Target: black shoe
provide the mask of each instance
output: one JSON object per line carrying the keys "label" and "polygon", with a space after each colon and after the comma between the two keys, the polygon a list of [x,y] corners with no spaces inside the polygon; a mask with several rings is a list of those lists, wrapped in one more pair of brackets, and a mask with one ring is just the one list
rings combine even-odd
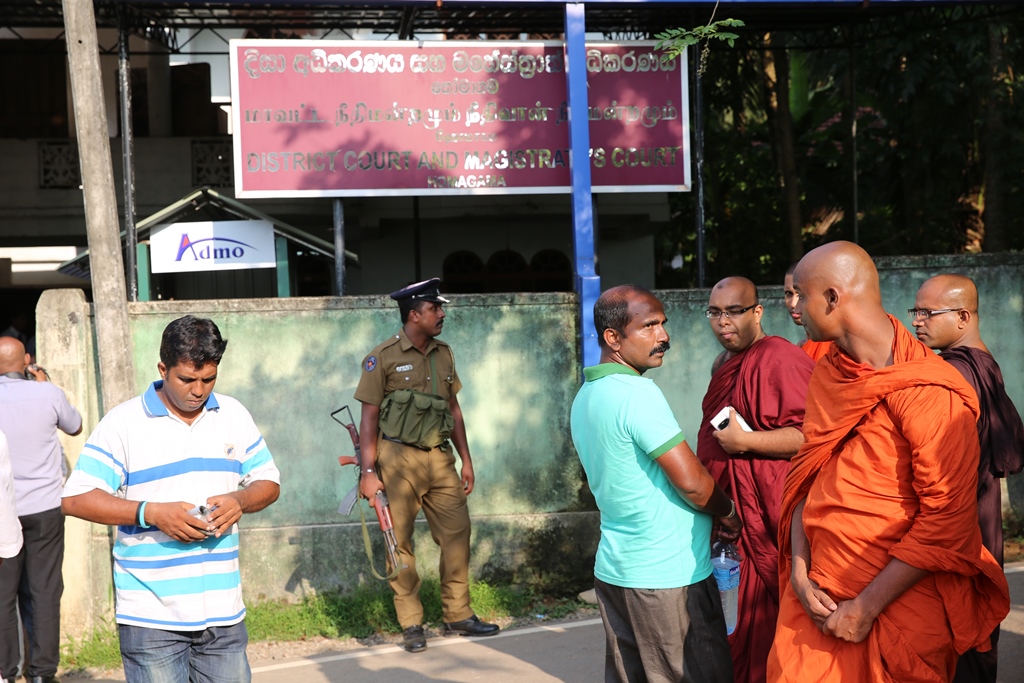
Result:
{"label": "black shoe", "polygon": [[415,625],[407,628],[403,631],[403,647],[406,651],[415,653],[424,651],[427,646],[426,639],[422,625]]}
{"label": "black shoe", "polygon": [[30,677],[26,677],[27,683],[61,683],[57,677],[53,676],[34,676]]}
{"label": "black shoe", "polygon": [[447,637],[457,635],[475,637],[481,637],[495,635],[500,631],[500,627],[494,624],[481,621],[475,614],[471,617],[461,621],[450,623],[445,622],[443,626],[443,635]]}

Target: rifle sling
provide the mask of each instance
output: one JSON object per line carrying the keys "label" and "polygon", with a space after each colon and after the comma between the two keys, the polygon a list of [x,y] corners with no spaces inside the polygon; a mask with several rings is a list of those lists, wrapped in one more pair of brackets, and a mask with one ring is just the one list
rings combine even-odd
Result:
{"label": "rifle sling", "polygon": [[401,567],[394,567],[391,573],[383,577],[375,568],[372,545],[363,508],[363,506],[357,502],[357,506],[360,513],[362,532],[366,554],[370,565],[371,571],[376,578],[382,580],[390,580],[398,576],[402,569]]}

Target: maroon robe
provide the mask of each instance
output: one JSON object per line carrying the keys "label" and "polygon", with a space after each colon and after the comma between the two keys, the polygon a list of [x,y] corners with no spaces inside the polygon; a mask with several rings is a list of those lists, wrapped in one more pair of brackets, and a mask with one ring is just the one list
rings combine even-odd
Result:
{"label": "maroon robe", "polygon": [[698,434],[697,455],[719,485],[734,501],[744,525],[738,545],[743,561],[739,591],[737,628],[729,638],[733,658],[736,683],[765,682],[767,657],[773,640],[779,607],[778,554],[777,532],[783,485],[791,464],[788,460],[757,457],[746,454],[731,456],[724,451],[714,437],[710,420],[725,406],[732,406],[754,431],[765,431],[787,427],[802,428],[807,387],[816,363],[799,347],[780,337],[768,336],[754,343],[743,352],[723,363],[714,373],[703,401],[703,418]]}
{"label": "maroon robe", "polygon": [[[978,490],[978,516],[983,543],[1002,567],[1003,559],[1002,505],[999,478],[1022,471],[1024,464],[1024,425],[1016,408],[1006,392],[1000,368],[992,356],[981,349],[970,347],[953,347],[942,352],[942,357],[956,368],[973,387],[979,399],[980,413],[978,424],[980,447]],[[992,635],[992,649],[984,654],[972,649],[962,655],[958,663],[954,683],[966,683],[980,681],[996,682],[998,627]]]}

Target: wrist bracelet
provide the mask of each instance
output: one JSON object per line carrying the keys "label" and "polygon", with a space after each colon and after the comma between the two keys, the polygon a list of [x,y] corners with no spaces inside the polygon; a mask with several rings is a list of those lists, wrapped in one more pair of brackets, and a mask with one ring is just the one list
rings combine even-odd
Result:
{"label": "wrist bracelet", "polygon": [[138,522],[138,526],[145,529],[150,528],[150,526],[146,524],[144,515],[147,501],[142,501],[138,507],[137,512]]}
{"label": "wrist bracelet", "polygon": [[363,471],[365,473],[375,473],[375,468],[364,468]]}
{"label": "wrist bracelet", "polygon": [[729,514],[722,519],[731,519],[736,516],[736,507],[734,501],[730,500],[731,509]]}

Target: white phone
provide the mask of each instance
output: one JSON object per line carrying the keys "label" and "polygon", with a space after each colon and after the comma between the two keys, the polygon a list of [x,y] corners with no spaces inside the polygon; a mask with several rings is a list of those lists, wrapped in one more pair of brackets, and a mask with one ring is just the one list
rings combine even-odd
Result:
{"label": "white phone", "polygon": [[[722,410],[711,419],[710,423],[715,430],[721,430],[726,428],[729,423],[729,411],[733,409],[731,406],[725,406]],[[753,431],[738,412],[736,416],[742,430],[749,432]]]}

